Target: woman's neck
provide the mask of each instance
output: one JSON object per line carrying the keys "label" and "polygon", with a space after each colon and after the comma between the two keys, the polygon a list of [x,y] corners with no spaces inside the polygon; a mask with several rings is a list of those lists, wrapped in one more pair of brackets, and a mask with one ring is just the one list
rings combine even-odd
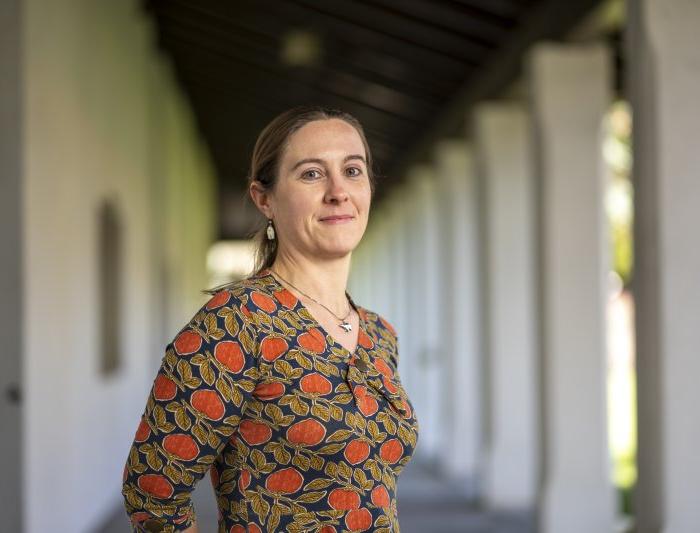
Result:
{"label": "woman's neck", "polygon": [[320,264],[303,260],[298,260],[278,255],[270,269],[299,292],[309,296],[340,315],[347,311],[349,303],[345,294],[349,270],[349,256],[337,261]]}

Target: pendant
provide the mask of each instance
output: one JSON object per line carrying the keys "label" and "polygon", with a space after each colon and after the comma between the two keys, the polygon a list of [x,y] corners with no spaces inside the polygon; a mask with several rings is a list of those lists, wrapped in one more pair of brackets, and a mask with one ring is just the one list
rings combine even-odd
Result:
{"label": "pendant", "polygon": [[352,326],[351,324],[344,321],[340,324],[338,325],[342,328],[347,332],[348,332],[352,330]]}

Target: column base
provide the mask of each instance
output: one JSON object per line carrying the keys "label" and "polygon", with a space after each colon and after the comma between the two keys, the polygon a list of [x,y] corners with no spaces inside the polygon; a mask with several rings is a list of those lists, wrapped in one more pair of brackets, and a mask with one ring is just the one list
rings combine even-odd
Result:
{"label": "column base", "polygon": [[573,481],[568,481],[566,485],[557,483],[551,484],[544,491],[539,515],[540,533],[610,533],[615,531],[615,524],[614,489],[608,484],[596,484],[572,486]]}

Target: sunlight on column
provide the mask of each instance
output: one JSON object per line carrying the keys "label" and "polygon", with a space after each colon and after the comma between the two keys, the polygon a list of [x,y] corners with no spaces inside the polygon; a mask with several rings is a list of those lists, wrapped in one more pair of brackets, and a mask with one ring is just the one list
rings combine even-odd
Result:
{"label": "sunlight on column", "polygon": [[612,260],[607,315],[607,338],[608,370],[607,374],[609,447],[613,464],[613,481],[620,493],[621,501],[619,511],[625,515],[633,515],[630,503],[630,495],[637,478],[636,459],[637,425],[636,408],[636,388],[634,330],[634,301],[629,287],[633,265],[633,190],[630,177],[631,163],[631,112],[627,102],[617,101],[611,108],[605,123],[606,130],[603,151],[607,174],[607,189],[605,197],[605,208],[609,224]]}

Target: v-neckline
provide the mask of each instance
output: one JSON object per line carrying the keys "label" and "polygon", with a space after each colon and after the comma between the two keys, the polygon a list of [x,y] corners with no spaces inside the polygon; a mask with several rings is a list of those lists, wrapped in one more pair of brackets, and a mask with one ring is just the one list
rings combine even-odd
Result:
{"label": "v-neckline", "polygon": [[[300,298],[294,295],[300,307],[297,311],[304,310],[310,321],[305,323],[307,331],[316,328],[323,334],[325,339],[330,339],[330,344],[339,348],[346,354],[348,359],[358,356],[358,352],[360,347],[361,333],[367,334],[366,324],[363,317],[363,313],[360,311],[361,307],[357,305],[347,291],[345,291],[348,300],[358,315],[358,330],[356,344],[352,352],[344,346],[322,326],[303,302]],[[292,292],[279,282],[268,267],[259,273],[258,277],[267,277],[271,279],[276,286],[291,293]]]}

